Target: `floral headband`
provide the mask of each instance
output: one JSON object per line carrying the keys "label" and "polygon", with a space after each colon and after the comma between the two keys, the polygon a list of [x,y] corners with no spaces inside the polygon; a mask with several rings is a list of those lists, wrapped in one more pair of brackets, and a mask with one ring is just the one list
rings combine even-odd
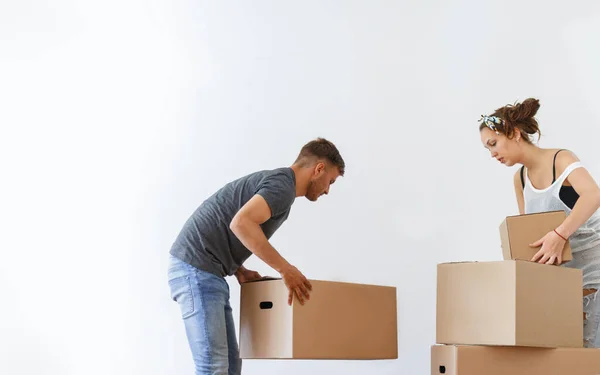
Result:
{"label": "floral headband", "polygon": [[483,122],[486,126],[499,135],[501,133],[496,129],[496,124],[503,124],[504,122],[500,117],[494,116],[481,115],[481,120],[480,118],[479,122]]}

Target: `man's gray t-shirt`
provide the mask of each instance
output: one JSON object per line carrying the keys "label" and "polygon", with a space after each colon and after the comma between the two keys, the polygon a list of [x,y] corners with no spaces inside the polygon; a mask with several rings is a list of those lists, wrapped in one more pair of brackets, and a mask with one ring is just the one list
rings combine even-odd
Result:
{"label": "man's gray t-shirt", "polygon": [[256,194],[260,195],[265,199],[271,210],[272,216],[260,226],[268,240],[287,218],[296,197],[296,186],[295,173],[290,167],[256,172],[233,181],[227,184],[202,203],[187,220],[171,248],[170,254],[197,268],[223,277],[232,275],[252,253],[244,246],[230,229],[230,224],[233,218],[240,208]]}

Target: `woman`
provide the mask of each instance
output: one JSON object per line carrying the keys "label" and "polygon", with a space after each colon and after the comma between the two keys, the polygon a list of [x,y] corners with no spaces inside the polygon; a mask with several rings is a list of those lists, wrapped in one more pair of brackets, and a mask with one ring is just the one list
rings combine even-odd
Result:
{"label": "woman", "polygon": [[540,107],[539,100],[530,98],[520,104],[503,106],[488,116],[482,116],[479,129],[482,143],[490,152],[492,157],[507,166],[522,165],[514,176],[514,186],[520,214],[564,210],[567,214],[566,219],[556,228],[531,245],[540,249],[531,260],[541,263],[552,264],[562,264],[561,254],[566,240],[570,240],[573,256],[573,260],[563,265],[580,269],[583,273],[583,301],[585,317],[584,324],[584,347],[600,347],[600,337],[597,333],[600,322],[600,221],[600,188],[573,152],[567,150],[538,148],[532,141],[532,136],[536,134],[541,135],[537,121],[534,117]]}

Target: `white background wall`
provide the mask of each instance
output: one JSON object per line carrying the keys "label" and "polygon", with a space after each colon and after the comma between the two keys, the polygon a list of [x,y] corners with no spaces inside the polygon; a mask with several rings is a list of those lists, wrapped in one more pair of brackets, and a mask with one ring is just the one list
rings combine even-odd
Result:
{"label": "white background wall", "polygon": [[[167,251],[184,221],[202,200],[227,181],[258,169],[290,165],[303,143],[322,135],[336,142],[347,163],[347,175],[332,187],[331,194],[315,204],[299,198],[289,220],[273,238],[275,247],[310,278],[394,285],[398,287],[399,360],[374,362],[336,361],[244,361],[244,374],[276,374],[285,369],[292,374],[328,374],[335,370],[347,374],[424,374],[429,372],[429,348],[435,341],[435,300],[436,264],[443,261],[501,259],[497,228],[504,216],[517,213],[511,177],[515,170],[498,165],[480,145],[477,119],[497,107],[533,96],[541,99],[542,146],[571,148],[599,179],[600,87],[600,6],[592,0],[569,3],[515,0],[475,1],[357,1],[249,2],[142,0],[28,2],[0,2],[0,158],[1,162],[0,365],[1,374],[192,374],[193,367],[177,305],[170,301],[166,277]],[[265,274],[276,275],[253,258],[246,265]],[[231,279],[232,298],[237,320],[239,288]]]}

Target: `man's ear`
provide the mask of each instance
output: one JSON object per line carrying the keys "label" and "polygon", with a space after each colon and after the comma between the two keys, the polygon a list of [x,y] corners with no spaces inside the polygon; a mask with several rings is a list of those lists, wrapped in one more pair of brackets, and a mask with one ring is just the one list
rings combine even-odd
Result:
{"label": "man's ear", "polygon": [[325,171],[325,164],[322,162],[317,162],[314,169],[315,175],[318,175]]}

